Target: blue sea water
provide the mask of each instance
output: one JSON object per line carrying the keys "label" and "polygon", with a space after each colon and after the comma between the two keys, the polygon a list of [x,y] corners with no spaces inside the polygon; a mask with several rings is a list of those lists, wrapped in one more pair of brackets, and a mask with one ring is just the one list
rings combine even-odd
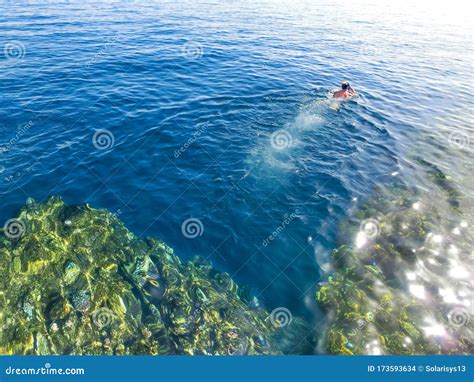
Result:
{"label": "blue sea water", "polygon": [[[184,261],[198,254],[251,289],[268,309],[283,307],[311,322],[321,315],[314,303],[314,292],[330,250],[335,246],[338,224],[379,186],[397,181],[433,193],[436,187],[412,159],[417,155],[438,166],[457,183],[467,203],[472,207],[473,131],[473,33],[461,8],[426,3],[313,1],[119,1],[0,1],[0,146],[0,192],[2,203],[0,222],[16,215],[28,196],[41,201],[58,194],[68,203],[107,208],[118,215],[137,236],[156,236],[167,242]],[[328,94],[343,80],[349,80],[361,96],[344,103],[335,103]]]}

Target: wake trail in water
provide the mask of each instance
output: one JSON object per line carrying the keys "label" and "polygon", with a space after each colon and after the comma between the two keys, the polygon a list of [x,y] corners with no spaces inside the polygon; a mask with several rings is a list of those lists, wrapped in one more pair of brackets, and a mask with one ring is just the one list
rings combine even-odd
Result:
{"label": "wake trail in water", "polygon": [[250,151],[249,162],[267,169],[279,169],[285,171],[297,171],[296,165],[305,155],[299,150],[305,146],[312,131],[317,131],[324,127],[329,121],[331,117],[329,113],[332,112],[332,104],[333,100],[328,93],[326,97],[312,100],[303,104],[300,108],[296,116],[289,122],[282,124],[282,127],[270,133],[266,132],[259,134],[265,138],[255,147]]}

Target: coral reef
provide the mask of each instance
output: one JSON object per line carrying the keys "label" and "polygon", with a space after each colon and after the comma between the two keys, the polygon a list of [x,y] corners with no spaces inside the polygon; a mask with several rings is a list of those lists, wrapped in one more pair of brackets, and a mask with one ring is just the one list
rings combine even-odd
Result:
{"label": "coral reef", "polygon": [[240,294],[239,289],[228,274],[215,271],[210,265],[197,259],[184,265],[163,242],[153,239],[139,239],[130,232],[117,217],[106,210],[96,210],[87,206],[66,206],[59,197],[53,197],[47,203],[39,204],[30,199],[17,218],[9,220],[0,236],[0,354],[117,354],[203,354],[208,355],[257,354],[275,353],[271,340],[274,329],[268,318],[268,313],[261,308],[251,307]]}
{"label": "coral reef", "polygon": [[[324,282],[320,283],[316,298],[331,319],[321,341],[325,351],[334,354],[392,354],[401,355],[424,354],[474,354],[474,325],[472,314],[474,297],[472,265],[473,247],[472,223],[462,213],[456,190],[438,169],[431,166],[429,170],[438,181],[443,198],[423,199],[413,191],[397,187],[377,194],[370,202],[361,207],[341,229],[346,242],[331,253],[335,272]],[[353,238],[353,243],[347,243],[347,237]]]}

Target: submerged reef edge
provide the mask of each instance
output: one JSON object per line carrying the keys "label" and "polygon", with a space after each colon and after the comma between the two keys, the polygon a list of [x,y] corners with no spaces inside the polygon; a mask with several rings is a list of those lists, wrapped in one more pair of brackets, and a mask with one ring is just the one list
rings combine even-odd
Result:
{"label": "submerged reef edge", "polygon": [[410,355],[425,354],[474,354],[474,323],[472,319],[472,286],[469,270],[474,238],[455,188],[438,169],[429,167],[444,197],[435,203],[412,190],[397,187],[377,193],[370,201],[357,208],[339,227],[341,240],[331,254],[331,269],[316,289],[315,300],[326,316],[324,328],[317,331],[297,316],[289,326],[282,328],[248,291],[239,287],[227,273],[218,271],[200,257],[184,264],[165,243],[153,238],[139,238],[127,229],[119,218],[105,209],[94,209],[87,205],[67,205],[58,197],[51,197],[45,204],[29,199],[17,218],[8,220],[0,234],[0,354],[154,355],[180,354],[205,355],[313,354],[316,346],[318,353],[343,355],[380,354]]}
{"label": "submerged reef edge", "polygon": [[42,204],[29,199],[17,218],[9,220],[0,234],[0,354],[48,355],[52,354],[93,355],[177,354],[228,355],[279,354],[272,345],[272,336],[275,330],[265,310],[246,301],[240,290],[228,274],[216,271],[207,262],[196,259],[185,264],[162,242],[153,238],[141,239],[132,234],[115,215],[104,209],[94,209],[89,206],[68,206],[58,197],[52,197]]}
{"label": "submerged reef edge", "polygon": [[[377,191],[371,199],[352,214],[351,218],[341,224],[340,235],[343,239],[340,244],[331,254],[331,268],[326,281],[321,282],[316,292],[316,300],[325,311],[329,322],[318,340],[323,352],[342,355],[383,354],[401,355],[474,354],[473,286],[472,269],[474,235],[472,230],[473,222],[468,198],[464,200],[449,178],[435,166],[421,160],[439,191],[438,197],[422,195],[417,190],[399,186]],[[355,239],[347,244],[347,237]]]}

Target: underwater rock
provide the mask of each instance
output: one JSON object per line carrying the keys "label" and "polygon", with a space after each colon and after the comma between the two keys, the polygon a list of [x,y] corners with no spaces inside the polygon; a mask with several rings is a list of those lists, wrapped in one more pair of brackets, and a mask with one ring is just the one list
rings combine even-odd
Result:
{"label": "underwater rock", "polygon": [[[473,242],[472,221],[468,223],[459,206],[454,186],[444,181],[442,189],[444,196],[434,202],[402,188],[375,195],[373,200],[362,206],[342,228],[344,238],[354,238],[353,242],[343,244],[331,253],[335,271],[317,290],[316,299],[329,316],[330,321],[320,341],[325,351],[332,354],[388,354],[403,355],[426,354],[474,354],[474,324],[473,313],[474,289],[472,268]],[[437,179],[447,179],[438,173]]]}
{"label": "underwater rock", "polygon": [[134,236],[117,217],[105,210],[97,210],[87,206],[66,206],[60,198],[54,196],[47,203],[39,204],[30,199],[15,221],[22,234],[0,231],[0,354],[118,354],[194,354],[215,355],[279,353],[272,345],[273,328],[264,309],[249,306],[239,294],[239,288],[227,274],[215,271],[208,263],[198,260],[183,264],[164,243],[155,239],[142,240]]}
{"label": "underwater rock", "polygon": [[64,268],[64,281],[66,285],[70,284],[75,281],[75,279],[79,276],[80,272],[80,267],[75,263],[71,260],[68,260],[65,265]]}

